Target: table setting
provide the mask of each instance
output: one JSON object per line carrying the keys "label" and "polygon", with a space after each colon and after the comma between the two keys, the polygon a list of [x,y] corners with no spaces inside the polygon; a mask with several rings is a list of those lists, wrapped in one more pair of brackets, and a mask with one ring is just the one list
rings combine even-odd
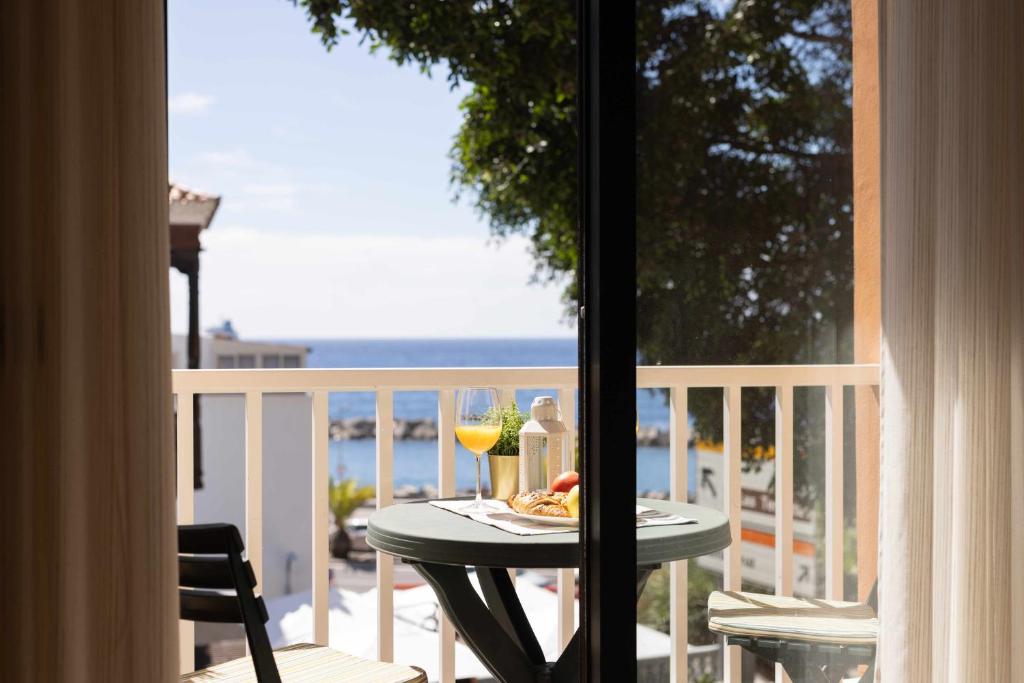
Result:
{"label": "table setting", "polygon": [[[561,471],[571,452],[557,402],[551,396],[534,398],[529,415],[520,414],[517,407],[501,407],[496,388],[464,388],[458,391],[455,433],[460,443],[476,456],[476,490],[473,499],[453,498],[392,505],[375,512],[368,520],[367,541],[372,548],[410,563],[435,592],[442,607],[466,643],[498,681],[543,681],[566,682],[578,680],[578,637],[574,636],[556,662],[547,662],[524,613],[508,571],[512,568],[574,568],[579,566],[580,481],[576,470]],[[637,584],[628,588],[639,595],[652,571],[663,564],[721,551],[732,541],[728,518],[722,512],[683,502],[637,498],[635,513],[637,528]],[[492,499],[483,498],[480,464],[483,455],[489,455]],[[481,591],[474,589],[468,573],[475,572]]]}
{"label": "table setting", "polygon": [[[533,515],[517,512],[504,501],[489,501],[487,510],[477,510],[472,508],[472,501],[459,499],[429,500],[430,505],[516,535],[527,536],[578,532],[579,524],[579,517],[556,517],[540,515]],[[637,504],[635,511],[637,527],[657,526],[696,523],[695,519]]]}
{"label": "table setting", "polygon": [[[528,536],[579,531],[580,479],[576,470],[558,471],[570,446],[559,406],[552,396],[539,396],[533,400],[529,414],[520,414],[515,404],[508,409],[500,407],[497,389],[480,387],[460,389],[458,393],[456,435],[462,446],[476,456],[476,490],[474,500],[430,500],[431,505],[514,534]],[[637,504],[636,519],[638,527],[692,523],[696,520]],[[481,460],[484,453],[489,454],[492,500],[483,499],[481,479]],[[487,453],[504,440],[500,454]]]}

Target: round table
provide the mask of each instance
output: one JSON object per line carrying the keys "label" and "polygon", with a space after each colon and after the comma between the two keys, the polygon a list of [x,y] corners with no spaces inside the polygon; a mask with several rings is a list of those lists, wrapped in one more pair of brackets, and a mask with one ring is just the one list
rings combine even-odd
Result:
{"label": "round table", "polygon": [[[432,586],[443,609],[469,647],[498,680],[508,683],[524,681],[578,681],[579,635],[578,631],[556,663],[547,662],[517,597],[507,568],[570,568],[579,566],[578,532],[521,537],[426,503],[395,504],[370,515],[366,540],[372,548],[406,560]],[[651,572],[663,563],[706,555],[729,546],[731,538],[728,518],[719,511],[690,504],[639,498],[636,503],[658,510],[698,520],[690,524],[641,527],[637,529],[637,594],[638,598]],[[471,584],[466,568],[475,566],[483,601]]]}

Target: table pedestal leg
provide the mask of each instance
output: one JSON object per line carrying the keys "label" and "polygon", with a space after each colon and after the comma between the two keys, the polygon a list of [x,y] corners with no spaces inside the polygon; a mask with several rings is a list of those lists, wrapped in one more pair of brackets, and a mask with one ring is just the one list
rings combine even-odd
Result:
{"label": "table pedestal leg", "polygon": [[659,565],[654,565],[652,566],[641,566],[637,568],[637,580],[636,595],[638,601],[640,598],[649,578],[654,571],[659,568]]}
{"label": "table pedestal leg", "polygon": [[476,573],[485,601],[492,614],[503,626],[508,634],[517,641],[521,649],[535,665],[545,665],[546,661],[541,647],[537,640],[506,569],[478,567]]}
{"label": "table pedestal leg", "polygon": [[503,683],[529,683],[548,680],[548,667],[546,663],[534,663],[524,651],[517,638],[509,634],[504,624],[490,611],[471,584],[465,567],[415,562],[414,567],[433,588],[443,609],[461,636],[491,673]]}
{"label": "table pedestal leg", "polygon": [[[465,641],[491,673],[503,683],[538,682],[549,683],[570,683],[578,680],[580,636],[578,630],[555,663],[547,663],[509,577],[506,569],[479,567],[476,572],[484,597],[483,601],[470,582],[466,567],[425,563],[413,563],[414,568],[433,588],[443,609]],[[637,567],[636,595],[638,599],[656,565]]]}

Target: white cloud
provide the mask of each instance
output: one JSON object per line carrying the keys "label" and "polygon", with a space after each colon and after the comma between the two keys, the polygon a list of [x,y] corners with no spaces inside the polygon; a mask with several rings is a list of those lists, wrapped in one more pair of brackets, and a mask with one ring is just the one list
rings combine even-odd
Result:
{"label": "white cloud", "polygon": [[192,115],[204,113],[215,100],[212,96],[191,92],[169,97],[168,108],[171,114]]}
{"label": "white cloud", "polygon": [[265,184],[252,184],[243,186],[238,200],[233,202],[237,210],[267,210],[286,211],[294,209],[296,196],[298,192],[297,186],[290,183],[267,183]]}
{"label": "white cloud", "polygon": [[[561,284],[541,286],[527,284],[533,269],[527,239],[511,238],[498,247],[486,243],[485,237],[424,237],[360,235],[316,235],[284,232],[268,233],[237,227],[214,226],[205,235],[200,278],[203,327],[230,317],[244,337],[450,337],[551,336],[572,334],[562,323]],[[172,328],[182,332],[187,324],[187,293],[182,287],[172,287]]]}

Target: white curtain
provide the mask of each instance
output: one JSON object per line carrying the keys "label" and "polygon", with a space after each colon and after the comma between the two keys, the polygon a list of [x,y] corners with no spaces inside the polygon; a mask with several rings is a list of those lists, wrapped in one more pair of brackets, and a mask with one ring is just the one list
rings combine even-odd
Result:
{"label": "white curtain", "polygon": [[879,588],[881,631],[878,675],[886,682],[1024,680],[1024,305],[1024,2],[1019,0],[882,0],[881,27],[883,233],[882,264],[882,439]]}
{"label": "white curtain", "polygon": [[0,682],[168,682],[177,680],[177,611],[168,286],[169,248],[163,0],[0,0],[0,395]]}

